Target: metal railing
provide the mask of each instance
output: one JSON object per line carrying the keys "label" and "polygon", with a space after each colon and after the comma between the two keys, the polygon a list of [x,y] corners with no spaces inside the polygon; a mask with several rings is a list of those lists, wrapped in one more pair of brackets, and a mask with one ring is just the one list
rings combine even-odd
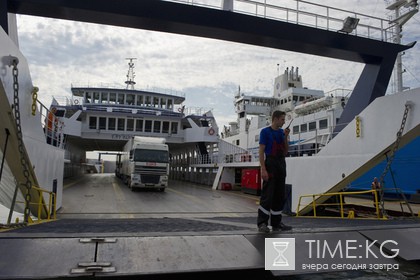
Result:
{"label": "metal railing", "polygon": [[[233,12],[245,14],[302,25],[335,32],[340,31],[343,27],[343,23],[344,19],[350,16],[360,20],[358,25],[351,34],[376,40],[393,42],[395,34],[394,30],[395,24],[391,24],[389,20],[376,17],[366,14],[358,13],[301,0],[286,0],[282,1],[272,0],[232,0]],[[215,9],[223,9],[224,0],[167,0],[165,1],[175,2]],[[278,4],[280,2],[282,6]]]}
{"label": "metal railing", "polygon": [[63,130],[64,126],[64,122],[52,112],[44,105],[37,99],[37,104],[41,119],[41,124],[43,128],[47,143],[54,146],[59,148],[64,149],[64,135]]}
{"label": "metal railing", "polygon": [[[39,196],[38,195],[39,198],[37,202],[33,202],[29,203],[32,205],[36,205],[38,206],[37,211],[35,218],[29,217],[29,223],[42,223],[40,222],[55,220],[56,218],[56,195],[54,192],[45,190],[41,188],[34,186],[32,186],[32,190],[34,190],[38,192]],[[44,195],[45,193],[48,197],[48,203],[45,203],[44,199]],[[46,210],[46,216],[44,219],[42,214],[43,208]],[[24,201],[16,201],[16,203],[20,203],[24,204],[26,202]],[[17,224],[20,221],[16,221]]]}
{"label": "metal railing", "polygon": [[[386,217],[382,216],[379,208],[379,204],[378,193],[376,190],[369,190],[365,191],[341,192],[302,195],[299,198],[297,209],[297,216],[301,216],[300,211],[305,208],[308,207],[312,209],[313,217],[323,217],[318,215],[318,211],[319,207],[335,207],[339,209],[340,217],[342,218],[346,218],[345,213],[345,206],[353,205],[354,204],[345,203],[345,196],[350,196],[371,194],[373,197],[373,201],[369,199],[368,203],[375,206],[375,214],[377,219],[386,219]],[[334,202],[334,201],[330,202],[327,198],[326,202],[320,203],[317,202],[317,200],[323,197],[328,197],[332,198],[334,197],[338,197],[338,201]],[[357,217],[352,209],[349,208],[347,218],[355,218]],[[311,198],[311,202],[302,203],[302,199],[304,199]],[[360,220],[364,218],[359,217]]]}

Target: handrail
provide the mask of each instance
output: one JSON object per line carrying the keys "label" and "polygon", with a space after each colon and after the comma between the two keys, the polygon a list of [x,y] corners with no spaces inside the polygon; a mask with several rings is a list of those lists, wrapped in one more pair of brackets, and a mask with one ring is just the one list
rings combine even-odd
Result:
{"label": "handrail", "polygon": [[[281,1],[281,5],[270,3],[266,0],[231,0],[233,8],[232,12],[246,14],[264,18],[288,22],[313,27],[330,31],[340,31],[343,25],[343,20],[349,16],[360,19],[360,23],[357,26],[352,35],[377,40],[389,42],[393,42],[395,34],[393,28],[397,25],[385,19],[366,14],[358,13],[311,2],[302,0],[295,0]],[[223,0],[165,0],[171,2],[175,2],[214,9],[223,9]]]}
{"label": "handrail", "polygon": [[[373,194],[374,198],[375,211],[377,219],[386,219],[386,217],[381,215],[379,209],[378,194],[376,190],[368,190],[364,191],[342,192],[325,193],[315,194],[309,194],[300,196],[299,199],[297,209],[296,216],[300,216],[299,214],[301,209],[308,207],[312,207],[313,217],[317,217],[317,206],[339,206],[340,210],[340,214],[341,218],[345,218],[344,213],[344,206],[349,204],[344,203],[344,196],[356,195]],[[335,196],[339,196],[339,203],[317,203],[316,200],[320,198],[326,196],[330,197]],[[312,201],[306,204],[301,208],[303,198],[308,198],[312,198]],[[349,214],[349,218],[353,218],[355,217]]]}
{"label": "handrail", "polygon": [[[32,186],[32,190],[38,191],[39,195],[39,198],[37,202],[31,202],[30,204],[34,205],[38,205],[37,215],[35,220],[31,218],[29,219],[29,223],[40,223],[44,221],[48,221],[55,220],[56,218],[56,195],[54,192],[46,190],[36,186]],[[47,216],[43,220],[42,216],[42,212],[44,206],[45,207],[47,212]],[[44,194],[48,194],[49,198],[48,200],[48,204],[45,204],[44,199]],[[26,203],[23,201],[16,201],[16,203]]]}

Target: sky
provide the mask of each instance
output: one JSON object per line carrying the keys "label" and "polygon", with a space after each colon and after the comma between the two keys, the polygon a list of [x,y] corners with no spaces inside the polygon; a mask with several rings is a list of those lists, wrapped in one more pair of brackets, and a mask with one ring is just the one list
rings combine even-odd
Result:
{"label": "sky", "polygon": [[[249,45],[210,39],[143,30],[36,17],[19,15],[17,17],[20,49],[28,61],[34,86],[40,87],[39,98],[44,105],[49,106],[54,95],[58,99],[71,96],[71,85],[90,86],[105,84],[123,88],[128,68],[126,57],[135,58],[136,90],[160,88],[168,92],[178,92],[186,95],[186,107],[197,107],[207,109],[212,109],[219,127],[236,120],[233,104],[234,96],[240,87],[242,93],[253,95],[271,96],[275,76],[287,67],[298,67],[303,79],[304,86],[313,89],[321,89],[327,92],[337,88],[353,89],[364,65],[338,60]],[[387,19],[390,12],[385,8],[390,1],[376,0],[312,0],[311,2]],[[403,55],[404,77],[404,85],[413,88],[420,86],[420,65],[417,61],[420,56],[420,43]],[[420,17],[417,13],[404,27],[402,44],[420,40]],[[290,5],[296,1],[288,0]]]}

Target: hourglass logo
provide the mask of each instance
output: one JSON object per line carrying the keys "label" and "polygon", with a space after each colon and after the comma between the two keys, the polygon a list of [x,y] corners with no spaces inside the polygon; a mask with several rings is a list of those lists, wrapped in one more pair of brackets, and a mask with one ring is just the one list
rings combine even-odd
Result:
{"label": "hourglass logo", "polygon": [[295,270],[295,238],[265,238],[265,270]]}

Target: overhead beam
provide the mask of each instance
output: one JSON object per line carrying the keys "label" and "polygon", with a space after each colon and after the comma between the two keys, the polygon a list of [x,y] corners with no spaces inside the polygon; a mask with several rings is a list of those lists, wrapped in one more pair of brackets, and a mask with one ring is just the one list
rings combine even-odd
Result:
{"label": "overhead beam", "polygon": [[7,0],[9,12],[37,16],[103,24],[166,32],[224,40],[267,47],[364,63],[381,64],[381,57],[387,56],[391,52],[401,52],[409,47],[369,39],[295,24],[227,11],[165,1],[147,0],[126,0],[122,1],[108,0]]}
{"label": "overhead beam", "polygon": [[7,14],[8,12],[7,3],[8,5],[7,1],[0,1],[0,27],[2,27],[4,31],[8,34],[8,16]]}

